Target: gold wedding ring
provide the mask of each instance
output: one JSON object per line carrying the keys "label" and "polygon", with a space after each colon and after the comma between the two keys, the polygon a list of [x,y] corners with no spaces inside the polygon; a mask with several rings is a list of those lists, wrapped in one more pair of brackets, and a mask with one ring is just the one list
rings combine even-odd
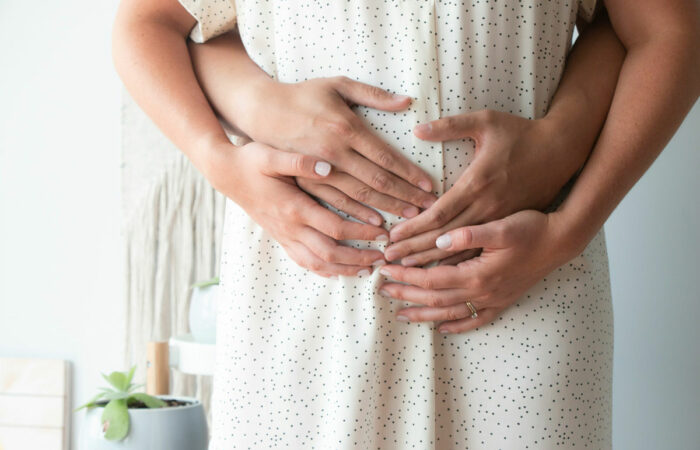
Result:
{"label": "gold wedding ring", "polygon": [[478,317],[477,311],[470,301],[467,300],[466,303],[467,306],[470,310],[472,314],[471,313],[471,318],[475,319],[476,318]]}

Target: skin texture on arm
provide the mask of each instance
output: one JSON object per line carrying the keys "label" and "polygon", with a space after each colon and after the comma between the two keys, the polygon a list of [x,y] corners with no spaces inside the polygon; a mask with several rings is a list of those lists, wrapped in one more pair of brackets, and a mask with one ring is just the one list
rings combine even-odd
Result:
{"label": "skin texture on arm", "polygon": [[[216,189],[237,203],[286,250],[290,257],[300,265],[324,276],[341,274],[349,276],[371,271],[373,263],[383,259],[382,253],[374,250],[361,250],[337,245],[335,240],[348,239],[372,240],[388,236],[384,228],[344,220],[321,206],[296,185],[294,177],[317,179],[327,176],[330,168],[326,162],[312,156],[288,153],[259,143],[250,143],[237,148],[230,143],[197,82],[185,41],[195,21],[176,0],[123,0],[120,4],[113,31],[113,55],[116,68],[126,87],[139,105],[171,140],[180,148]],[[319,254],[327,255],[324,260]]]}
{"label": "skin texture on arm", "polygon": [[608,118],[587,164],[574,188],[557,213],[570,231],[572,241],[580,250],[592,238],[626,194],[653,163],[680,125],[700,94],[700,5],[692,0],[666,0],[662,2],[647,0],[606,0],[605,4],[614,28],[627,51]]}
{"label": "skin texture on arm", "polygon": [[[457,266],[443,266],[427,270],[386,265],[381,271],[396,280],[412,284],[407,287],[392,282],[381,287],[389,295],[428,306],[401,310],[397,314],[412,320],[447,320],[438,326],[441,332],[464,332],[488,323],[544,276],[582,251],[619,202],[659,154],[698,97],[700,88],[698,4],[691,0],[648,1],[608,0],[606,4],[614,27],[627,51],[609,113],[600,136],[571,192],[557,211],[546,215],[533,210],[519,212],[503,219],[480,225],[459,228],[440,237],[435,244],[446,249],[484,248],[481,255]],[[470,299],[479,312],[479,318],[472,319],[464,301],[465,297]]]}

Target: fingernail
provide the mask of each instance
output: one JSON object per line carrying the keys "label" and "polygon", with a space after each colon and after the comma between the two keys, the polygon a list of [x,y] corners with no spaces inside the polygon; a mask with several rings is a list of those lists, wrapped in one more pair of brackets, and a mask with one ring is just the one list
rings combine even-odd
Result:
{"label": "fingernail", "polygon": [[379,271],[379,273],[385,276],[390,277],[391,277],[391,275],[390,271],[385,268],[381,268]]}
{"label": "fingernail", "polygon": [[391,256],[394,255],[395,252],[391,250],[387,249],[384,253],[385,258],[387,261],[391,261],[395,259],[396,258]]}
{"label": "fingernail", "polygon": [[381,234],[374,239],[377,241],[384,242],[388,242],[389,238],[389,236],[385,234]]}
{"label": "fingernail", "polygon": [[357,273],[357,276],[361,277],[370,275],[370,274],[369,270],[365,269],[361,270]]}
{"label": "fingernail", "polygon": [[409,318],[405,316],[401,315],[398,315],[394,317],[396,317],[396,320],[403,322],[408,322],[409,320]]}
{"label": "fingernail", "polygon": [[436,246],[441,249],[445,249],[450,247],[452,242],[451,237],[449,234],[445,234],[440,236],[436,239]]}
{"label": "fingernail", "polygon": [[440,332],[438,333],[445,334],[449,333],[449,330],[445,329],[442,329],[438,331]]}
{"label": "fingernail", "polygon": [[419,187],[423,190],[427,192],[431,192],[432,188],[431,183],[427,181],[420,181],[418,184]]}
{"label": "fingernail", "polygon": [[317,174],[322,176],[326,176],[330,173],[331,167],[329,163],[321,161],[317,161],[314,169]]}
{"label": "fingernail", "polygon": [[428,199],[430,200],[426,200],[423,204],[423,207],[426,209],[430,208],[436,201],[438,199]]}
{"label": "fingernail", "polygon": [[392,93],[392,95],[395,99],[400,100],[411,99],[411,97],[406,95],[396,94],[398,93]]}
{"label": "fingernail", "polygon": [[414,131],[419,132],[428,133],[432,131],[432,125],[429,123],[425,124],[421,124],[417,125],[414,129]]}
{"label": "fingernail", "polygon": [[412,266],[417,264],[417,260],[413,258],[403,258],[401,262],[403,266]]}
{"label": "fingernail", "polygon": [[403,216],[407,218],[411,218],[416,216],[419,212],[417,208],[412,206],[403,210]]}
{"label": "fingernail", "polygon": [[379,218],[374,216],[369,218],[369,221],[372,225],[379,226],[382,224],[382,220]]}
{"label": "fingernail", "polygon": [[386,264],[386,261],[384,259],[380,259],[373,262],[372,265],[374,267],[382,266],[382,265]]}
{"label": "fingernail", "polygon": [[380,291],[379,289],[379,294],[385,297],[390,297],[389,291],[388,293],[386,290],[382,289]]}

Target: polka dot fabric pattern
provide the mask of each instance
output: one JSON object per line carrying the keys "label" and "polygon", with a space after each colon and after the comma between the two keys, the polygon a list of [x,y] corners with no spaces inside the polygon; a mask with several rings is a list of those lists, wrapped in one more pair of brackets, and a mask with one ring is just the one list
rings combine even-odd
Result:
{"label": "polka dot fabric pattern", "polygon": [[[378,287],[385,279],[376,270],[371,276],[324,279],[297,266],[277,243],[229,199],[226,207],[217,334],[217,366],[214,381],[212,450],[279,448],[304,449],[512,449],[611,448],[611,401],[613,342],[613,316],[604,232],[600,231],[580,255],[542,279],[493,322],[467,333],[441,336],[433,323],[404,323],[394,320],[396,310],[412,304],[379,296]],[[576,18],[592,2],[495,0],[435,1],[366,1],[236,0],[237,21],[242,40],[251,58],[272,77],[285,83],[340,74],[413,97],[411,108],[394,114],[357,106],[356,112],[375,132],[434,177],[436,195],[449,189],[472,160],[474,151],[470,140],[439,143],[421,141],[412,134],[414,124],[455,114],[489,108],[531,118],[544,116],[561,77]],[[381,243],[352,241],[349,245],[382,249]],[[384,213],[388,226],[403,219]]]}

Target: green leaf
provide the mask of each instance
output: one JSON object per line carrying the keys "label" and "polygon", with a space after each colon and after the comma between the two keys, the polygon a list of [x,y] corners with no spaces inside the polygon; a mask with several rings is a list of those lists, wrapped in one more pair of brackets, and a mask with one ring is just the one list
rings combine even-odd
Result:
{"label": "green leaf", "polygon": [[104,398],[108,400],[123,399],[129,398],[128,397],[132,394],[126,393],[128,392],[116,391],[112,391],[114,392],[104,393]]}
{"label": "green leaf", "polygon": [[103,392],[96,395],[86,403],[73,410],[73,412],[76,412],[84,408],[91,408],[95,406],[96,406],[96,402],[104,397],[106,393],[104,392]]}
{"label": "green leaf", "polygon": [[130,386],[127,392],[131,392],[138,388],[145,386],[145,384],[141,383],[139,384],[134,384],[130,385]]}
{"label": "green leaf", "polygon": [[130,398],[143,402],[148,408],[159,408],[166,407],[167,403],[160,399],[144,393],[135,393],[130,396]]}
{"label": "green leaf", "polygon": [[135,372],[136,366],[133,366],[130,370],[127,376],[126,383],[126,385],[127,387],[131,385],[131,382],[133,378]]}
{"label": "green leaf", "polygon": [[125,399],[116,399],[110,401],[105,407],[101,419],[103,433],[106,439],[116,441],[121,440],[128,434],[129,428],[129,415]]}
{"label": "green leaf", "polygon": [[220,280],[218,276],[212,278],[207,280],[203,280],[195,283],[190,286],[191,288],[198,287],[205,287],[216,284],[219,284]]}
{"label": "green leaf", "polygon": [[122,372],[118,372],[114,371],[108,376],[102,374],[105,379],[116,389],[120,391],[126,391],[128,386],[127,379],[127,375]]}

